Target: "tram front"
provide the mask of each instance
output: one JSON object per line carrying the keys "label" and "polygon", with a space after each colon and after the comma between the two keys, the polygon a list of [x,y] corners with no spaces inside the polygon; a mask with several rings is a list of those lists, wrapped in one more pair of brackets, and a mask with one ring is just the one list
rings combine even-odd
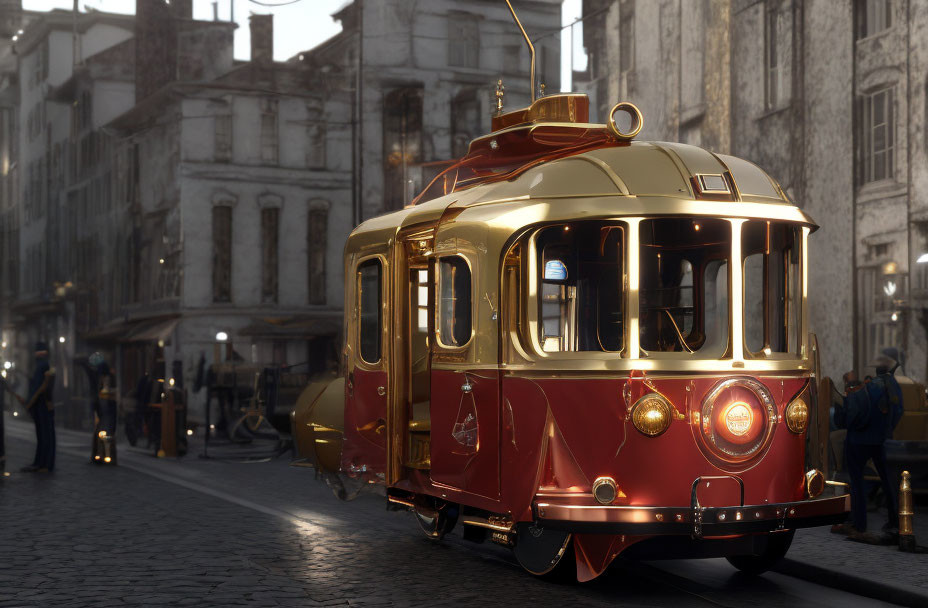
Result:
{"label": "tram front", "polygon": [[[553,570],[572,546],[580,581],[598,576],[619,553],[643,557],[725,557],[743,571],[762,572],[787,552],[795,529],[843,521],[850,504],[847,495],[827,495],[823,466],[805,452],[810,425],[828,424],[816,407],[814,337],[808,332],[806,302],[809,235],[816,227],[759,168],[736,158],[711,156],[719,164],[713,174],[690,173],[691,196],[653,196],[577,198],[544,203],[543,221],[512,233],[503,266],[501,291],[508,307],[503,316],[503,390],[502,485],[512,505],[525,505],[531,512],[515,509],[517,557],[528,570],[541,575]],[[672,157],[709,160],[710,154],[694,147],[673,145]],[[531,501],[521,501],[518,488],[533,495]],[[622,152],[630,159],[636,144]]]}

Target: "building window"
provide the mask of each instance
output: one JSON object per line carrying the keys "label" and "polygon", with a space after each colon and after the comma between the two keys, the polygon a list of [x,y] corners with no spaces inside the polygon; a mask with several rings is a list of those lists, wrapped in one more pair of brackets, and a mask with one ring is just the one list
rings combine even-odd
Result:
{"label": "building window", "polygon": [[421,160],[423,112],[423,87],[407,87],[388,92],[384,97],[383,143],[384,169],[384,201],[387,210],[400,209],[409,202],[416,192],[417,177],[421,180],[421,168],[416,166]]}
{"label": "building window", "polygon": [[503,53],[503,74],[508,75],[520,75],[525,68],[525,65],[522,61],[522,51],[523,45],[505,45],[502,47]]}
{"label": "building window", "polygon": [[454,12],[448,14],[448,65],[456,67],[475,68],[479,67],[480,38],[479,33],[479,17],[471,14]]}
{"label": "building window", "polygon": [[232,127],[233,123],[231,114],[222,114],[214,116],[214,157],[216,162],[229,162],[232,157],[232,149],[233,139]]}
{"label": "building window", "polygon": [[261,163],[273,165],[278,164],[279,151],[278,132],[278,103],[276,99],[263,99],[261,103],[262,107],[261,116],[261,129],[260,133],[261,145]]}
{"label": "building window", "polygon": [[358,281],[357,285],[358,293],[359,327],[359,352],[362,359],[369,363],[376,363],[380,361],[381,355],[381,337],[382,329],[381,304],[382,296],[381,265],[378,259],[372,259],[361,264],[357,270]]}
{"label": "building window", "polygon": [[306,145],[306,167],[312,169],[325,169],[326,159],[327,131],[326,127],[323,102],[319,98],[308,101],[306,106],[307,112]]}
{"label": "building window", "polygon": [[857,36],[858,39],[863,39],[881,32],[887,29],[891,26],[891,10],[892,6],[890,0],[856,0]]}
{"label": "building window", "polygon": [[861,97],[859,113],[861,160],[860,175],[861,183],[868,183],[893,178],[894,172],[894,92],[891,87]]}
{"label": "building window", "polygon": [[786,13],[775,8],[766,11],[765,34],[765,106],[767,110],[773,110],[781,107],[788,97],[787,83],[786,58],[788,47],[785,43],[787,39],[785,35],[786,27]]}
{"label": "building window", "polygon": [[481,115],[476,92],[472,91],[466,91],[453,98],[451,106],[452,145],[452,156],[458,158],[467,154],[469,143],[481,133]]}
{"label": "building window", "polygon": [[279,223],[280,209],[276,207],[261,208],[262,268],[262,302],[275,304],[278,300],[278,283],[279,261],[278,257],[279,245]]}
{"label": "building window", "polygon": [[227,205],[218,205],[213,207],[212,213],[213,247],[213,302],[231,302],[232,256],[232,207]]}
{"label": "building window", "polygon": [[328,214],[327,205],[323,207],[310,208],[308,216],[307,244],[308,260],[308,267],[309,303],[315,305],[324,305],[326,301],[326,250],[327,218]]}
{"label": "building window", "polygon": [[472,331],[471,274],[469,266],[464,258],[457,256],[450,256],[439,259],[439,296],[437,320],[438,342],[445,346],[458,347],[463,346],[470,341]]}

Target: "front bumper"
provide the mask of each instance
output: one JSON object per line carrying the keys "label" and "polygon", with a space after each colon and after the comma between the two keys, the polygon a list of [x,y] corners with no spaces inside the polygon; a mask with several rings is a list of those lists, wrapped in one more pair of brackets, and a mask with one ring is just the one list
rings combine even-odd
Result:
{"label": "front bumper", "polygon": [[582,533],[600,533],[638,535],[690,535],[698,538],[745,534],[827,525],[844,521],[850,509],[850,495],[840,495],[786,503],[721,507],[668,507],[560,504],[551,500],[536,500],[533,505],[536,521],[546,527]]}

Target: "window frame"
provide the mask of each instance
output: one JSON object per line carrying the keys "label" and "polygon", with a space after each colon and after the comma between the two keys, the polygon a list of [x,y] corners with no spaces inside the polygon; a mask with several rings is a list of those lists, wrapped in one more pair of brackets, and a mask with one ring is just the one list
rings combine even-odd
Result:
{"label": "window frame", "polygon": [[[367,367],[380,368],[385,360],[384,353],[385,338],[384,333],[386,324],[384,311],[386,268],[385,259],[380,255],[374,255],[359,259],[355,266],[355,298],[354,309],[357,316],[357,322],[354,334],[358,362]],[[363,320],[362,307],[362,282],[361,269],[368,265],[375,265],[379,270],[378,315],[378,357],[376,361],[368,361],[364,356],[361,338]]]}
{"label": "window frame", "polygon": [[[796,246],[798,253],[797,271],[794,279],[797,284],[795,288],[796,302],[790,302],[793,287],[789,283],[790,275],[788,268],[784,273],[785,286],[784,291],[787,301],[784,308],[784,313],[788,324],[791,314],[791,307],[799,308],[795,317],[796,327],[789,324],[785,327],[787,348],[789,350],[791,341],[795,340],[796,352],[788,351],[772,351],[768,354],[764,351],[769,345],[771,329],[768,325],[769,319],[766,300],[768,296],[770,265],[769,260],[764,260],[762,285],[764,318],[763,322],[764,346],[760,351],[753,351],[749,346],[747,323],[747,274],[745,270],[747,260],[749,256],[745,256],[745,233],[750,223],[766,221],[757,218],[747,220],[741,224],[741,258],[742,288],[741,310],[742,318],[742,344],[744,360],[802,360],[803,337],[802,333],[803,323],[803,306],[802,283],[803,269],[805,262],[803,258],[803,237],[802,225],[792,222],[776,220],[765,220],[771,224],[776,223],[784,225],[795,230]],[[766,259],[770,254],[764,254]]]}
{"label": "window frame", "polygon": [[[517,334],[521,349],[540,359],[573,360],[624,360],[629,358],[629,338],[628,334],[630,314],[629,305],[629,278],[630,262],[629,253],[630,241],[629,237],[630,225],[624,217],[615,218],[574,218],[530,226],[512,242],[506,251],[510,251],[521,243],[523,261],[520,268],[520,300],[517,315],[520,319]],[[622,300],[623,326],[622,345],[619,351],[545,351],[539,337],[543,319],[541,315],[542,281],[542,268],[543,254],[539,256],[537,239],[541,232],[549,228],[584,222],[595,222],[601,225],[608,224],[614,226],[622,231]]]}
{"label": "window frame", "polygon": [[[859,116],[860,163],[859,170],[859,186],[870,184],[895,181],[896,165],[895,159],[897,146],[896,137],[896,85],[887,85],[860,95]],[[885,145],[880,151],[884,156],[883,164],[884,176],[879,179],[875,178],[877,153],[874,147],[874,130],[880,126],[884,126],[886,130],[884,141]],[[873,115],[874,100],[879,95],[884,95],[884,122],[875,126]]]}
{"label": "window frame", "polygon": [[[476,332],[476,315],[477,303],[474,296],[475,288],[475,276],[471,262],[468,257],[459,252],[435,256],[434,291],[434,300],[432,304],[434,311],[434,325],[433,332],[436,346],[445,351],[452,352],[466,351],[473,343]],[[442,278],[441,261],[450,258],[458,258],[463,259],[469,272],[470,292],[470,332],[467,340],[460,345],[448,344],[443,341],[441,331],[442,319],[441,296]]]}

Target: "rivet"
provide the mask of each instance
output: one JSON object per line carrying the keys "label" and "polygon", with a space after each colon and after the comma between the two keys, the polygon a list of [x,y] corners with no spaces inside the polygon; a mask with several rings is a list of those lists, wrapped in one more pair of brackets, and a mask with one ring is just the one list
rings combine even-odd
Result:
{"label": "rivet", "polygon": [[724,521],[726,518],[726,514],[725,512],[721,512],[720,514],[719,512],[718,518],[720,521]]}
{"label": "rivet", "polygon": [[676,521],[681,522],[683,518],[682,514],[676,514]]}
{"label": "rivet", "polygon": [[790,516],[795,515],[795,509],[790,509],[789,514],[792,515]]}
{"label": "rivet", "polygon": [[490,141],[490,148],[493,150],[497,150],[499,146],[498,141],[494,139]]}
{"label": "rivet", "polygon": [[659,513],[658,513],[654,515],[658,521],[663,521],[663,514]]}
{"label": "rivet", "polygon": [[761,519],[761,514],[758,510],[758,512],[755,512],[755,518],[759,519],[760,517]]}

